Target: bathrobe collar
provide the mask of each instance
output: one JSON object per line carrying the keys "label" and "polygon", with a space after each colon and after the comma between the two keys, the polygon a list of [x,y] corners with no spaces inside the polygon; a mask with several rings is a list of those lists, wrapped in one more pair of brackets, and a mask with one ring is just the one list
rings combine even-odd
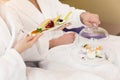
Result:
{"label": "bathrobe collar", "polygon": [[[22,11],[20,12],[26,15],[24,16],[28,16],[31,20],[34,20],[32,21],[38,24],[40,24],[40,21],[43,21],[44,17],[44,15],[37,9],[36,8],[33,4],[28,1],[30,0],[11,0],[11,4],[8,5],[12,6],[16,6],[18,8],[15,8],[17,12],[18,11]],[[28,14],[30,13],[35,13],[33,14]],[[41,10],[43,13],[42,9]],[[29,6],[29,10],[28,8]],[[16,5],[16,3],[17,3],[17,4]],[[26,5],[27,4],[29,5]],[[21,8],[21,6],[22,6],[22,7]],[[24,8],[24,9],[23,10],[23,8]],[[18,13],[18,15],[19,15],[19,14]]]}
{"label": "bathrobe collar", "polygon": [[[41,10],[41,12],[30,2],[28,1],[30,0],[11,0],[12,2],[11,6],[15,6],[14,5],[18,8],[15,8],[25,14],[27,15],[25,16],[27,16],[32,19],[32,20],[38,24],[40,24],[40,21],[43,21],[43,19],[46,20],[44,19],[52,18],[56,17],[55,10],[53,11],[51,11],[50,4],[49,5],[49,0],[37,0],[39,6]],[[34,15],[30,14],[28,13],[34,13]],[[28,9],[29,6],[30,9]],[[27,4],[29,5],[26,5]],[[49,6],[46,6],[47,5]]]}

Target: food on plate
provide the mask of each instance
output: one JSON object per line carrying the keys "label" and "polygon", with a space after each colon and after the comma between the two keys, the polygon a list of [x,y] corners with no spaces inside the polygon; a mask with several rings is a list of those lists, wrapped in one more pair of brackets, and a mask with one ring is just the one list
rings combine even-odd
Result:
{"label": "food on plate", "polygon": [[33,35],[35,35],[42,32],[46,30],[48,30],[56,26],[57,25],[61,25],[58,27],[62,27],[57,29],[57,30],[62,29],[66,26],[68,26],[72,24],[70,23],[65,23],[68,19],[72,12],[69,12],[63,19],[59,18],[62,16],[60,15],[58,15],[54,20],[50,19],[45,20],[40,26],[41,27],[39,27],[31,32],[30,34]]}
{"label": "food on plate", "polygon": [[62,19],[58,19],[57,21],[57,25],[61,25],[65,23],[66,22]]}
{"label": "food on plate", "polygon": [[98,48],[97,46],[95,50],[96,52],[96,57],[103,58],[101,57],[102,55],[102,50],[103,50],[102,46],[98,46]]}
{"label": "food on plate", "polygon": [[60,18],[62,17],[59,15],[57,16],[55,20],[55,24],[60,25],[65,23],[69,18],[72,13],[72,11],[71,11],[67,13],[64,18]]}
{"label": "food on plate", "polygon": [[53,27],[54,27],[54,22],[52,20],[48,19],[49,20],[45,20],[40,26],[40,27],[34,30],[29,34],[34,35],[36,35],[34,34],[40,33]]}
{"label": "food on plate", "polygon": [[63,20],[67,21],[70,16],[72,13],[72,11],[68,12],[68,13],[64,18]]}
{"label": "food on plate", "polygon": [[32,31],[31,34],[35,34],[39,33],[43,31],[41,28],[37,28],[37,29]]}
{"label": "food on plate", "polygon": [[47,24],[52,20],[48,19],[46,20],[41,24],[39,28],[40,28],[44,29]]}
{"label": "food on plate", "polygon": [[102,58],[102,50],[103,50],[102,46],[98,45],[100,46],[94,47],[93,47],[88,44],[84,44],[82,47],[82,49],[81,49],[83,53],[88,57],[86,58],[93,59],[98,58]]}
{"label": "food on plate", "polygon": [[58,15],[54,20],[54,24],[56,24],[58,20],[59,18],[60,20],[61,15]]}
{"label": "food on plate", "polygon": [[45,27],[46,29],[54,27],[54,23],[51,19],[47,25],[45,25]]}
{"label": "food on plate", "polygon": [[63,22],[63,19],[58,19],[57,21],[59,22]]}
{"label": "food on plate", "polygon": [[54,23],[51,19],[47,19],[49,20],[46,20],[41,24],[39,28],[44,29],[42,30],[54,27]]}

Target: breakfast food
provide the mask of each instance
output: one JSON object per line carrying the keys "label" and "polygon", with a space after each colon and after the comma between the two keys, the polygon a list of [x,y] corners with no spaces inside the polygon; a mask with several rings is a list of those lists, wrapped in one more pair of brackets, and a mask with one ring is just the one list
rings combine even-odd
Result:
{"label": "breakfast food", "polygon": [[[30,35],[35,35],[42,32],[50,29],[56,26],[57,24],[59,27],[59,28],[55,30],[58,30],[64,28],[66,26],[68,26],[71,24],[69,23],[64,24],[68,19],[72,12],[69,12],[63,19],[60,18],[61,16],[62,15],[58,15],[54,20],[48,19],[43,22],[40,26],[41,27],[39,27],[31,32]],[[60,29],[60,27],[61,27],[61,28]],[[69,25],[68,25],[68,24],[69,24]]]}
{"label": "breakfast food", "polygon": [[64,23],[65,21],[62,19],[58,19],[57,21],[57,25],[60,25]]}
{"label": "breakfast food", "polygon": [[64,18],[64,19],[66,22],[72,13],[72,11],[68,12],[68,13]]}
{"label": "breakfast food", "polygon": [[45,20],[40,26],[40,27],[35,30],[34,29],[31,33],[31,35],[36,35],[34,34],[40,33],[53,27],[54,27],[54,22],[52,20],[48,19],[49,20]]}
{"label": "breakfast food", "polygon": [[85,44],[84,46],[83,44],[81,51],[82,49],[82,51],[86,56],[87,58],[92,59],[98,58],[102,58],[102,50],[103,50],[102,46],[99,45],[99,46],[94,47],[94,48],[89,45],[90,44]]}
{"label": "breakfast food", "polygon": [[61,16],[59,15],[57,16],[54,22],[56,23],[54,24],[60,25],[65,23],[69,18],[72,13],[72,11],[68,12],[64,17],[65,18],[61,18]]}
{"label": "breakfast food", "polygon": [[56,24],[60,18],[62,16],[58,15],[54,20],[54,24]]}
{"label": "breakfast food", "polygon": [[32,31],[31,34],[36,34],[43,31],[42,30],[41,28],[37,28],[37,29]]}
{"label": "breakfast food", "polygon": [[47,25],[45,25],[45,29],[48,29],[54,27],[54,23],[51,19]]}

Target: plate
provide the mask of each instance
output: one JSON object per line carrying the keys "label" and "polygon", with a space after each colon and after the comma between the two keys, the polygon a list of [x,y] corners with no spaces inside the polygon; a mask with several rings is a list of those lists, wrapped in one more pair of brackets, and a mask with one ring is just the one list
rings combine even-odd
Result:
{"label": "plate", "polygon": [[[58,29],[59,30],[60,30],[66,27],[71,25],[71,22],[64,22],[64,23],[60,25],[56,25],[56,26],[48,30],[47,31],[53,31]],[[46,32],[46,31],[45,31],[45,32]]]}
{"label": "plate", "polygon": [[80,64],[86,65],[89,66],[97,66],[102,64],[107,61],[108,61],[108,57],[105,52],[106,51],[103,51],[103,55],[105,55],[101,58],[97,58],[91,59],[86,56],[86,54],[82,53],[79,48],[77,52],[77,48],[76,50],[73,55],[72,53],[71,55],[74,61]]}

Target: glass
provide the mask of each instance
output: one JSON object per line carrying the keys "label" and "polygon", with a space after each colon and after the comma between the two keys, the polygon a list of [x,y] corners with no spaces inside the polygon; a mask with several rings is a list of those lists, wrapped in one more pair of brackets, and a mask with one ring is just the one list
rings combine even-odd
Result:
{"label": "glass", "polygon": [[96,40],[106,38],[108,37],[108,32],[104,29],[100,27],[94,27],[92,28],[85,28],[78,34],[81,36],[88,39],[98,39]]}
{"label": "glass", "polygon": [[91,27],[87,27],[83,29],[79,34],[79,41],[78,46],[79,46],[81,51],[80,52],[82,56],[82,59],[85,60],[96,60],[97,59],[98,60],[103,59],[107,59],[107,57],[104,50],[103,44],[101,44],[101,42],[108,39],[108,32],[104,29],[100,27],[93,27],[89,28]]}

